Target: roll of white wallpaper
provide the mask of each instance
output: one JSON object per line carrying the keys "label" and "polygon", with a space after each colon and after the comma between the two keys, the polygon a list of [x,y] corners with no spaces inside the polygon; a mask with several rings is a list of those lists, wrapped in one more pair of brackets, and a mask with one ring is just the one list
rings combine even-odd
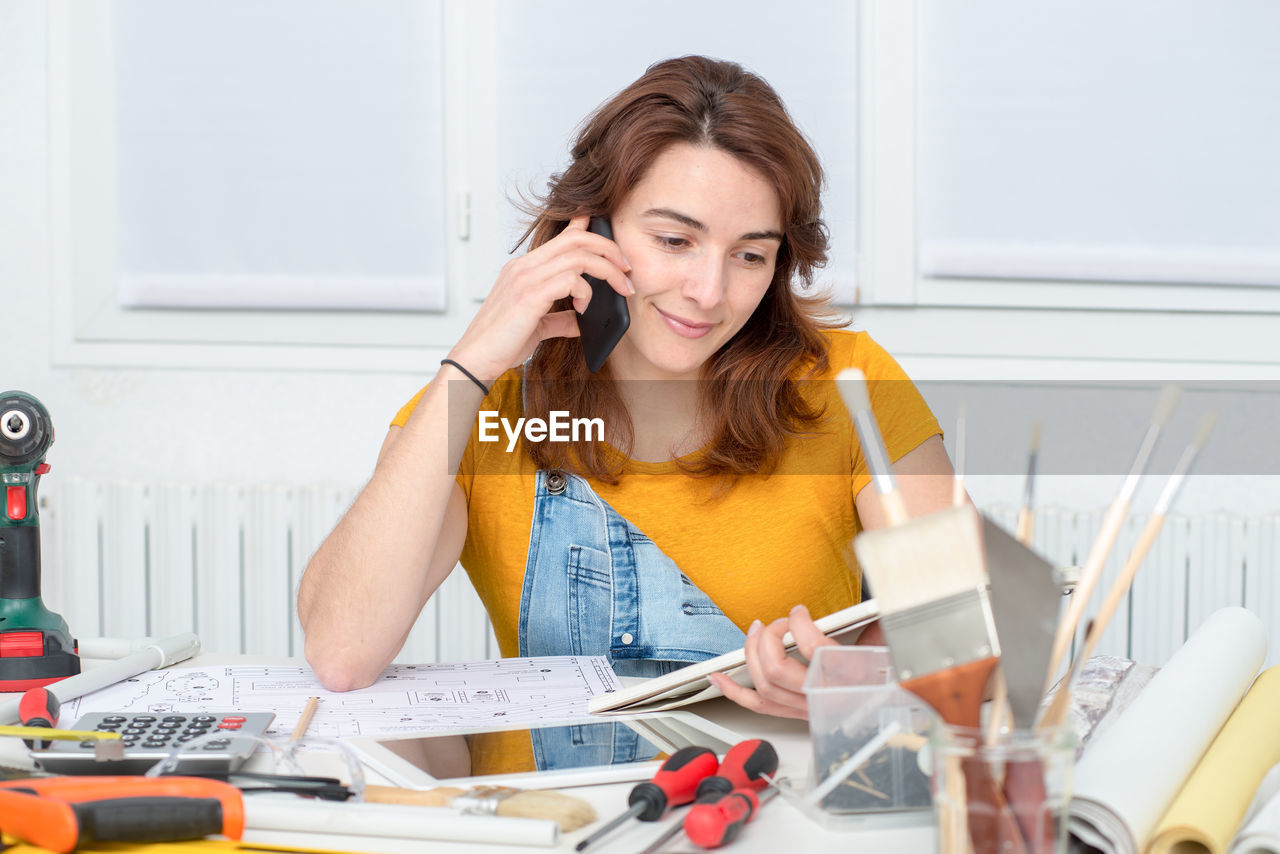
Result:
{"label": "roll of white wallpaper", "polygon": [[1144,849],[1153,830],[1256,676],[1265,658],[1267,640],[1262,621],[1246,608],[1230,607],[1212,613],[1113,724],[1097,736],[1077,765],[1070,814],[1070,832],[1101,851],[1132,854]]}

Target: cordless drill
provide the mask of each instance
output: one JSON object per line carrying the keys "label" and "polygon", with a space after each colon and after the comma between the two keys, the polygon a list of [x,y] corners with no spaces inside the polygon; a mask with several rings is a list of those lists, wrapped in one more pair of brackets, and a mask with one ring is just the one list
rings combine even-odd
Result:
{"label": "cordless drill", "polygon": [[0,487],[4,494],[4,512],[0,516],[0,692],[18,692],[48,684],[80,672],[79,652],[63,617],[46,609],[41,597],[41,558],[37,490],[40,477],[50,470],[44,458],[55,436],[48,412],[36,398],[18,391],[0,393]]}

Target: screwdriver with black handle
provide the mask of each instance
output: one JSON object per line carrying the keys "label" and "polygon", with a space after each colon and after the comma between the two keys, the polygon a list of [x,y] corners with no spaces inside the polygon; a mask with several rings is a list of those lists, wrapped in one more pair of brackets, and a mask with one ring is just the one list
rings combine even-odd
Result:
{"label": "screwdriver with black handle", "polygon": [[[779,759],[776,751],[768,741],[760,739],[751,739],[737,743],[726,753],[715,774],[707,777],[700,782],[695,792],[694,808],[704,805],[715,805],[736,790],[757,790],[769,785],[766,776],[776,773]],[[685,828],[677,821],[640,854],[654,854]]]}
{"label": "screwdriver with black handle", "polygon": [[633,817],[643,821],[656,821],[671,807],[687,804],[694,800],[698,784],[716,772],[719,763],[714,752],[706,747],[689,746],[679,750],[663,762],[652,780],[640,783],[633,788],[627,800],[631,808],[578,843],[575,850],[580,852]]}

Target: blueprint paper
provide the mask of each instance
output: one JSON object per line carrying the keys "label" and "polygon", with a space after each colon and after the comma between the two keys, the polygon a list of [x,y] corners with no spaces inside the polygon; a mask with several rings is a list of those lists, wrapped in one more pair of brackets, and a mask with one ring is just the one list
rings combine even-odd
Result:
{"label": "blueprint paper", "polygon": [[321,698],[306,734],[334,738],[395,733],[457,730],[589,719],[588,699],[620,688],[614,672],[603,657],[564,656],[504,659],[453,664],[391,665],[367,688],[341,693],[324,690],[309,667],[292,665],[246,665],[187,667],[151,671],[62,704],[61,728],[70,728],[79,717],[90,712],[151,713],[221,711],[265,711],[277,714],[267,734],[289,736],[310,696]]}

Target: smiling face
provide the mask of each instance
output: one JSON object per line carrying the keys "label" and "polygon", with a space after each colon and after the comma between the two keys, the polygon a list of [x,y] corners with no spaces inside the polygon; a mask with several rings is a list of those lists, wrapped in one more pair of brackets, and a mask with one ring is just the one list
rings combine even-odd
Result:
{"label": "smiling face", "polygon": [[697,379],[705,362],[745,325],[771,284],[783,234],[778,194],[765,179],[731,154],[714,148],[677,142],[657,157],[643,178],[611,215],[615,239],[632,265],[630,277],[637,293],[627,299],[632,325],[608,360],[615,379]]}

